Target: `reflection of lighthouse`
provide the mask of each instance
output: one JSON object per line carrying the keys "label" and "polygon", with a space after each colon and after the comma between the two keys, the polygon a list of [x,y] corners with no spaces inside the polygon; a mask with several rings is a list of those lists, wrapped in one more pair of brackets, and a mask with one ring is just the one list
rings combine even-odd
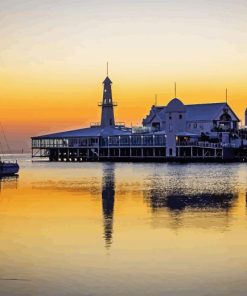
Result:
{"label": "reflection of lighthouse", "polygon": [[104,226],[104,234],[105,244],[106,248],[109,248],[112,242],[113,224],[114,199],[115,193],[115,186],[114,165],[112,164],[108,164],[104,169],[102,185],[102,206],[103,210]]}

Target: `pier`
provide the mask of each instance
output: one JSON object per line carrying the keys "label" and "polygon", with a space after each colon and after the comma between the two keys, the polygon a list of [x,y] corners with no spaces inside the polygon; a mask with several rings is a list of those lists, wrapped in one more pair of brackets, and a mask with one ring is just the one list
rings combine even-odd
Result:
{"label": "pier", "polygon": [[222,147],[220,144],[198,143],[181,143],[177,145],[176,156],[170,156],[166,154],[166,135],[153,135],[149,136],[141,135],[124,136],[84,138],[60,139],[43,139],[33,138],[32,143],[32,157],[41,158],[47,158],[51,161],[102,161],[106,160],[123,161],[247,161],[247,148]]}
{"label": "pier", "polygon": [[101,122],[92,124],[87,128],[32,137],[32,158],[46,158],[50,161],[70,161],[72,162],[83,161],[178,161],[186,162],[197,161],[247,161],[247,131],[238,129],[239,119],[227,103],[185,105],[177,98],[172,99],[167,106],[160,107],[152,106],[150,113],[143,120],[143,126],[137,128],[133,127],[125,127],[124,123],[115,123],[114,108],[117,104],[113,102],[111,88],[112,82],[107,75],[103,83],[103,93],[102,102],[98,104],[101,109]]}

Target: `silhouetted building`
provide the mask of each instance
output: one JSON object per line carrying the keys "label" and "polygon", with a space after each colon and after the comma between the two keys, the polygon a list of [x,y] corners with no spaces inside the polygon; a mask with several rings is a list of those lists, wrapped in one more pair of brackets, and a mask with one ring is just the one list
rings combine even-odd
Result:
{"label": "silhouetted building", "polygon": [[73,161],[96,160],[152,160],[167,161],[176,159],[202,161],[219,160],[235,160],[242,161],[247,160],[247,139],[243,139],[238,127],[239,120],[230,106],[226,103],[184,105],[181,100],[175,98],[170,101],[167,106],[152,106],[150,112],[143,121],[143,127],[135,127],[127,128],[124,124],[115,122],[114,109],[114,105],[112,94],[112,80],[107,76],[103,83],[103,93],[102,102],[98,104],[101,108],[101,122],[92,124],[87,128],[62,132],[34,137],[32,139],[32,157],[48,157],[50,161]]}
{"label": "silhouetted building", "polygon": [[115,126],[114,111],[114,106],[112,98],[112,94],[111,85],[112,83],[108,76],[107,76],[103,83],[104,87],[103,92],[103,99],[101,104],[98,105],[102,106],[101,121],[101,127]]}

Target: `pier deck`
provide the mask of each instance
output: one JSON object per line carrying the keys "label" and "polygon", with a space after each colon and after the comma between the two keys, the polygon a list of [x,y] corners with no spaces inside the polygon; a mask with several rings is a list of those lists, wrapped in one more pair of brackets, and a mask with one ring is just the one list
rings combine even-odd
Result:
{"label": "pier deck", "polygon": [[166,142],[165,135],[154,135],[142,135],[103,137],[99,137],[56,139],[32,138],[32,157],[47,158],[51,161],[138,161],[224,161],[228,160],[235,161],[247,161],[247,147],[244,147],[236,149],[230,146],[224,147],[218,143],[205,143],[201,142],[187,143],[177,143],[176,157],[167,155]]}

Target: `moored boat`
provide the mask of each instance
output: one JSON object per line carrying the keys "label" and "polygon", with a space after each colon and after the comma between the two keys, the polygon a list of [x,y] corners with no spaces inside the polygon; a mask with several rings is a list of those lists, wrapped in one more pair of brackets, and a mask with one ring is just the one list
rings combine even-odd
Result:
{"label": "moored boat", "polygon": [[9,176],[17,174],[19,170],[19,166],[17,162],[9,162],[1,161],[0,159],[0,177],[3,176]]}
{"label": "moored boat", "polygon": [[[19,166],[16,159],[16,161],[10,161],[2,160],[0,156],[0,178],[6,176],[11,176],[16,175],[19,171]],[[3,137],[3,141],[5,142],[7,150],[6,149],[7,153],[12,153],[9,145],[7,139],[4,129],[0,121],[0,126]],[[1,150],[0,152],[4,158],[5,160],[5,154],[3,150],[3,146],[2,139],[0,139],[0,146]]]}

